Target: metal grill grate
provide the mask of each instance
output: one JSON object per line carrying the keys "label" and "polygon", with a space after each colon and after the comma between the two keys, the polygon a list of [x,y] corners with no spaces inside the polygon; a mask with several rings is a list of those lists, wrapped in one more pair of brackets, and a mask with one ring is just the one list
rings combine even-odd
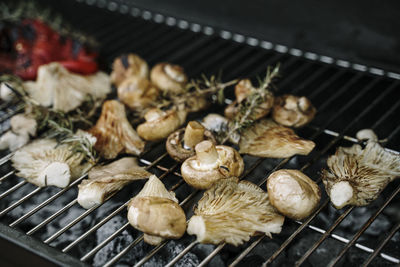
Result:
{"label": "metal grill grate", "polygon": [[[242,43],[240,36],[233,35],[235,42],[218,37],[211,28],[203,28],[203,32],[197,32],[196,24],[176,27],[173,18],[166,19],[166,25],[160,23],[162,19],[147,12],[117,6],[108,9],[143,16],[139,18],[101,10],[89,19],[81,20],[84,13],[78,13],[74,19],[81,29],[93,34],[101,43],[106,67],[120,53],[133,51],[146,59],[150,65],[162,61],[169,61],[182,65],[191,77],[197,77],[202,73],[208,75],[223,70],[223,81],[238,77],[255,77],[264,73],[267,65],[281,63],[282,77],[276,84],[279,94],[288,93],[308,96],[319,111],[311,125],[300,130],[300,135],[317,143],[316,148],[309,156],[296,156],[280,160],[244,156],[246,169],[241,179],[247,179],[265,188],[265,182],[270,173],[281,168],[296,168],[302,170],[321,185],[318,171],[325,166],[326,158],[340,145],[349,145],[357,140],[351,137],[361,128],[373,128],[379,136],[388,138],[386,146],[395,152],[400,150],[400,126],[398,119],[400,108],[400,88],[399,81],[390,77],[354,69],[337,67],[325,56],[325,63],[287,53],[288,49],[264,49],[273,48],[265,44],[261,47]],[[161,263],[170,266],[183,263],[181,259],[202,245],[198,244],[193,236],[186,235],[179,241],[167,240],[155,247],[143,246],[143,235],[129,226],[126,217],[126,202],[140,190],[141,185],[133,184],[112,196],[103,204],[84,211],[77,203],[77,185],[85,176],[80,178],[64,189],[38,188],[15,176],[9,162],[11,155],[7,154],[0,159],[1,181],[0,204],[0,235],[7,238],[15,238],[17,242],[27,245],[33,244],[48,257],[70,264],[93,264],[96,256],[117,240],[117,244],[101,262],[107,267],[117,263],[129,263],[138,266],[148,263],[155,257],[165,258]],[[379,199],[366,208],[344,208],[341,212],[331,208],[325,193],[318,210],[304,222],[286,220],[281,234],[274,236],[272,240],[263,236],[255,237],[238,249],[228,245],[208,246],[207,254],[197,255],[200,267],[215,262],[217,257],[227,265],[234,266],[252,262],[268,264],[313,264],[313,255],[322,255],[320,250],[330,243],[339,248],[328,260],[330,266],[351,262],[351,254],[357,254],[362,265],[375,264],[387,265],[400,263],[399,247],[400,243],[398,219],[388,218],[382,227],[387,231],[375,230],[367,231],[389,214],[388,210],[398,207],[400,183],[396,180],[385,189]],[[179,165],[169,158],[162,143],[154,144],[140,159],[141,163],[160,177],[169,189],[175,191],[181,205],[190,217],[192,207],[201,196],[201,192],[190,188],[182,180],[179,171]],[[0,122],[5,122],[8,118],[22,109],[1,104]],[[171,246],[181,249],[167,260],[166,254]],[[357,215],[367,212],[368,216],[365,220],[356,221]],[[118,226],[114,227],[115,218],[123,218]],[[381,233],[381,237],[376,241],[373,231]],[[205,113],[193,115],[193,119],[200,119]],[[140,246],[141,259],[134,256]],[[300,242],[307,244],[292,252]],[[108,233],[101,238],[97,238],[100,231]],[[211,111],[221,111],[221,108],[215,107]],[[50,251],[46,244],[57,249]],[[229,32],[222,37],[229,38]],[[294,49],[292,54],[300,54]],[[275,246],[267,247],[272,242]],[[346,232],[347,227],[353,230]]]}

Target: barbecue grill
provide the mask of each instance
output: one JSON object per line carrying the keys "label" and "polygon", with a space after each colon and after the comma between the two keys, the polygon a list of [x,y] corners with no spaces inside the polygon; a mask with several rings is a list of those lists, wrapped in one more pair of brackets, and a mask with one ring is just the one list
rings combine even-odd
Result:
{"label": "barbecue grill", "polygon": [[[273,171],[283,168],[299,168],[320,185],[323,194],[319,208],[303,222],[286,219],[282,232],[271,239],[265,236],[256,236],[239,247],[223,244],[217,246],[198,244],[193,236],[185,235],[181,240],[166,240],[156,247],[143,244],[143,234],[129,226],[126,216],[127,203],[142,187],[143,183],[133,183],[111,197],[104,204],[85,210],[77,204],[77,186],[86,176],[81,177],[64,189],[36,187],[17,177],[10,163],[11,154],[3,152],[0,162],[0,232],[6,261],[20,264],[28,260],[42,264],[51,263],[75,266],[147,265],[188,266],[194,265],[205,266],[283,265],[326,266],[356,265],[393,266],[400,264],[399,179],[391,183],[373,203],[365,207],[346,207],[338,211],[332,208],[321,183],[319,171],[326,166],[326,159],[339,146],[349,146],[356,142],[355,133],[362,128],[372,128],[380,138],[387,138],[385,147],[395,153],[400,150],[400,127],[398,116],[400,109],[400,74],[292,48],[249,36],[180,19],[132,6],[128,1],[81,0],[73,4],[80,9],[70,21],[92,35],[101,43],[101,56],[104,68],[108,71],[113,59],[124,52],[135,52],[148,61],[151,66],[160,61],[167,61],[182,65],[190,77],[214,74],[221,70],[224,81],[239,77],[263,77],[268,65],[281,64],[281,78],[276,82],[277,94],[288,93],[307,96],[319,111],[311,124],[299,130],[299,135],[316,143],[316,148],[307,156],[296,156],[284,159],[268,159],[244,156],[245,171],[241,178],[254,182],[264,189],[267,178]],[[174,162],[166,152],[163,143],[153,143],[138,161],[162,180],[168,189],[175,192],[188,217],[192,216],[192,208],[203,193],[184,184],[179,171],[180,164]],[[24,109],[20,104],[0,103],[1,133],[9,128],[8,118]],[[222,112],[222,107],[215,106],[206,112],[193,114],[190,119],[200,119],[210,112]],[[85,12],[91,12],[88,18]]]}

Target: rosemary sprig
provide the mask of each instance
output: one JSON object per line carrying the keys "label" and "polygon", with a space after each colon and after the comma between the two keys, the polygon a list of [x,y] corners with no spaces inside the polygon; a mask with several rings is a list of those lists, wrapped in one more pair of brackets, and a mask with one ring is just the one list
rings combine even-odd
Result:
{"label": "rosemary sprig", "polygon": [[269,66],[268,66],[265,78],[259,82],[259,86],[248,95],[245,100],[239,104],[239,111],[232,122],[229,125],[229,129],[225,137],[223,138],[221,143],[225,143],[230,138],[240,133],[240,131],[252,125],[255,122],[252,118],[255,111],[271,93],[269,89],[273,80],[277,77],[279,73],[279,69],[280,65],[278,63],[273,69]]}

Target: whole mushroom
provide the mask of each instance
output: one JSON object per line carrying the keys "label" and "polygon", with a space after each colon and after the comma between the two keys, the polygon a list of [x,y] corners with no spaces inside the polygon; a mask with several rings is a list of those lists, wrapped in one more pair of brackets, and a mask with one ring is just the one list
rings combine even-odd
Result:
{"label": "whole mushroom", "polygon": [[187,81],[188,80],[183,68],[177,65],[172,64],[168,63],[159,63],[153,67],[150,74],[151,80],[158,88],[165,92],[176,94],[182,93],[185,88]]}
{"label": "whole mushroom", "polygon": [[159,95],[159,90],[154,86],[152,84],[148,79],[137,76],[132,77],[128,78],[122,82],[118,88],[118,97],[121,101],[123,103],[133,110],[137,110],[144,109],[150,107],[154,104],[157,99]]}
{"label": "whole mushroom", "polygon": [[272,114],[273,119],[278,123],[285,126],[298,128],[310,122],[314,117],[316,113],[316,109],[308,99],[304,96],[300,97],[292,95],[285,95],[275,98],[275,102]]}
{"label": "whole mushroom", "polygon": [[216,141],[213,135],[210,131],[205,129],[205,127],[196,121],[190,121],[186,128],[180,129],[169,135],[166,143],[166,147],[167,151],[172,158],[178,162],[182,162],[195,154],[194,148],[197,144],[206,139],[211,141],[215,145]]}
{"label": "whole mushroom", "polygon": [[110,77],[113,84],[118,87],[126,79],[132,77],[148,78],[149,74],[149,69],[147,64],[145,60],[135,54],[131,53],[126,55],[122,55],[114,60],[112,67],[113,70]]}
{"label": "whole mushroom", "polygon": [[221,145],[215,146],[211,141],[205,140],[196,145],[195,148],[196,155],[187,159],[181,166],[181,171],[183,179],[191,186],[200,189],[209,189],[216,181],[234,176],[235,177],[239,177],[242,173],[244,169],[244,163],[239,153],[234,149],[228,146]]}

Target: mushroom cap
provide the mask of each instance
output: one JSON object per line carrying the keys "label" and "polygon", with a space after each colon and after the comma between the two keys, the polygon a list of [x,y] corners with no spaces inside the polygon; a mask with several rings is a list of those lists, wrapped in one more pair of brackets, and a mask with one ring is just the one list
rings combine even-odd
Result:
{"label": "mushroom cap", "polygon": [[188,112],[198,112],[203,110],[207,108],[210,104],[210,102],[206,97],[202,96],[191,96],[193,97],[189,97],[186,99],[185,106]]}
{"label": "mushroom cap", "polygon": [[120,84],[126,79],[133,77],[148,78],[149,74],[149,70],[148,65],[145,60],[144,60],[139,56],[135,54],[131,53],[129,54],[120,56],[114,60],[112,67],[113,70],[110,76],[112,82],[115,86],[119,87]]}
{"label": "mushroom cap", "polygon": [[157,108],[153,108],[148,111],[145,115],[146,122],[143,123],[138,126],[137,129],[139,136],[146,140],[151,141],[158,141],[163,139],[180,127],[184,123],[186,119],[187,112],[183,110],[179,110],[172,109],[165,111],[163,111]]}
{"label": "mushroom cap", "polygon": [[244,169],[244,164],[243,160],[238,152],[234,149],[229,146],[219,145],[215,147],[218,154],[218,159],[214,166],[206,165],[201,164],[198,159],[196,155],[185,160],[181,167],[181,172],[182,176],[186,183],[193,187],[200,189],[207,189],[211,187],[215,182],[221,179],[232,177],[239,177],[242,173]]}
{"label": "mushroom cap", "polygon": [[184,211],[179,205],[179,204],[170,199],[159,197],[150,196],[148,197],[136,197],[131,200],[128,205],[128,219],[131,225],[137,229],[147,234],[167,238],[172,238],[176,239],[182,237],[186,229],[186,217]]}
{"label": "mushroom cap", "polygon": [[228,126],[229,121],[228,120],[226,117],[219,115],[221,114],[210,113],[205,117],[203,118],[202,125],[209,130],[213,132],[219,133],[223,131],[226,131]]}
{"label": "mushroom cap", "polygon": [[298,170],[293,170],[283,169],[273,172],[269,177],[267,183],[267,188],[270,202],[280,213],[288,217],[296,220],[300,220],[305,218],[312,214],[312,213],[318,206],[321,196],[320,190],[317,184],[307,176]]}
{"label": "mushroom cap", "polygon": [[151,80],[159,89],[166,92],[170,92],[174,94],[178,94],[183,92],[185,88],[187,81],[187,77],[185,73],[183,68],[178,65],[174,65],[169,63],[159,63],[153,67],[150,74]]}
{"label": "mushroom cap", "polygon": [[[168,153],[175,161],[182,162],[184,161],[195,154],[195,153],[194,149],[190,148],[185,148],[183,144],[183,142],[185,131],[185,127],[174,132],[168,136],[168,138],[166,142],[166,149]],[[209,130],[205,130],[204,134],[205,140],[209,140],[213,143],[215,144],[217,143],[213,135]]]}
{"label": "mushroom cap", "polygon": [[35,136],[36,134],[37,127],[37,123],[35,119],[27,117],[25,114],[18,114],[13,116],[10,120],[10,122],[11,128],[13,132],[19,135],[27,134],[31,136]]}
{"label": "mushroom cap", "polygon": [[308,99],[304,96],[300,97],[286,94],[275,98],[275,102],[272,114],[272,118],[278,123],[285,126],[298,128],[310,122],[314,117],[316,113],[316,110]]}
{"label": "mushroom cap", "polygon": [[124,80],[118,87],[118,97],[121,101],[123,103],[132,109],[143,109],[149,107],[153,105],[157,99],[159,95],[159,90],[154,86],[151,83],[148,79],[138,76],[133,76]]}

